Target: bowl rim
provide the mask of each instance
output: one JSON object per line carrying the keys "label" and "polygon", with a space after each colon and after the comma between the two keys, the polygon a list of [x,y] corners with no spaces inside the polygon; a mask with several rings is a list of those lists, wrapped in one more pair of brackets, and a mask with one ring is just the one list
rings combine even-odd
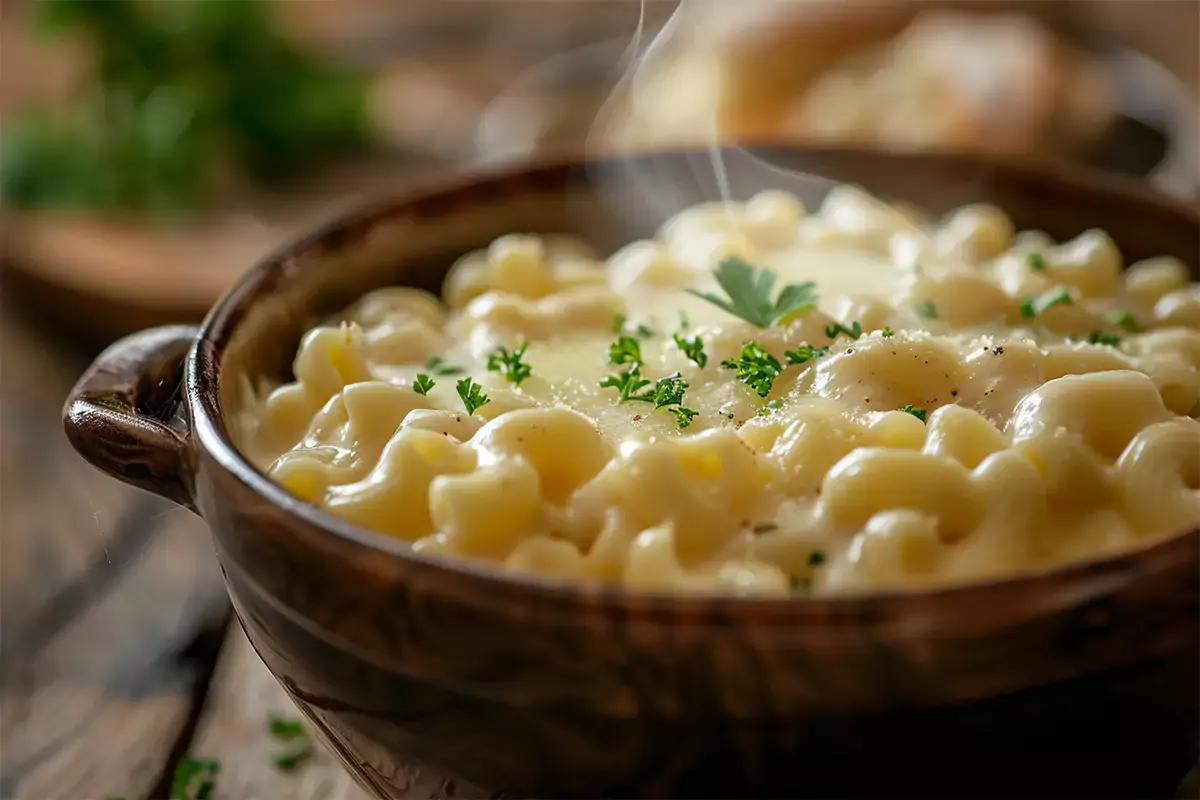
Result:
{"label": "bowl rim", "polygon": [[[632,159],[682,159],[708,153],[704,148],[675,146],[596,156],[554,151],[541,158],[473,168],[411,184],[397,191],[360,202],[261,258],[211,307],[185,360],[184,398],[189,411],[193,445],[250,490],[320,532],[444,577],[483,583],[485,588],[508,593],[519,592],[532,602],[548,600],[586,607],[640,607],[647,610],[752,611],[762,620],[794,620],[799,616],[824,616],[841,611],[854,614],[868,607],[900,601],[947,604],[971,595],[1004,592],[1032,595],[1036,588],[1085,588],[1085,595],[1103,592],[1140,561],[1171,557],[1171,550],[1200,546],[1200,524],[1123,549],[993,578],[922,587],[899,587],[823,595],[764,596],[638,588],[536,574],[505,572],[493,566],[445,555],[413,552],[411,543],[359,526],[294,496],[253,465],[232,441],[222,408],[220,361],[228,338],[257,293],[270,294],[273,279],[290,262],[311,251],[357,241],[375,225],[400,216],[419,202],[474,192],[483,187],[497,187],[488,198],[503,197],[503,187],[535,174],[569,173],[579,167],[614,164]],[[997,170],[1143,204],[1163,213],[1186,217],[1200,229],[1200,207],[1165,194],[1133,178],[1067,164],[956,151],[885,151],[875,148],[785,143],[774,141],[721,146],[798,154],[949,162]]]}

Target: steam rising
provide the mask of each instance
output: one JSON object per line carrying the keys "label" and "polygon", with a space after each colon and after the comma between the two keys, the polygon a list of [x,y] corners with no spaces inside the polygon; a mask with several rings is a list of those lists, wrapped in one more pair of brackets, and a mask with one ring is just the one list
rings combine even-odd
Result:
{"label": "steam rising", "polygon": [[[595,193],[608,209],[636,229],[663,223],[673,214],[697,203],[742,201],[763,189],[783,189],[798,195],[809,208],[816,206],[835,183],[827,178],[777,165],[722,135],[720,127],[721,76],[711,55],[719,47],[727,17],[721,14],[729,0],[683,0],[664,27],[654,36],[645,35],[645,0],[642,0],[640,20],[621,61],[621,74],[596,119],[587,141],[587,154],[600,163],[588,174]],[[662,104],[676,104],[693,112],[698,108],[702,127],[686,142],[670,142],[671,149],[687,147],[696,154],[687,158],[688,170],[667,169],[666,163],[647,155],[646,144],[627,135],[647,107],[662,111]],[[697,53],[705,54],[701,59],[688,56]]]}

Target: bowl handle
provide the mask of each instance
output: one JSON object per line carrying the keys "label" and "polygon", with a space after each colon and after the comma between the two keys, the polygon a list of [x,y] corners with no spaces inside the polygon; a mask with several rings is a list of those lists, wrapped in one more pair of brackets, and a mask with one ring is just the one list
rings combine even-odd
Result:
{"label": "bowl handle", "polygon": [[65,431],[74,449],[95,467],[127,483],[155,493],[194,511],[192,487],[194,456],[186,415],[177,413],[182,399],[183,366],[186,353],[198,336],[198,327],[181,325],[160,327],[139,332],[117,341],[100,354],[75,385],[65,405],[63,415]]}

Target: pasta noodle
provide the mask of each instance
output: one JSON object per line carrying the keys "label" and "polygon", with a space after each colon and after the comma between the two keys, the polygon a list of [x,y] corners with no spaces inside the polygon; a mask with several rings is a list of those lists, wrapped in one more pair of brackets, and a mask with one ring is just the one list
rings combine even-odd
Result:
{"label": "pasta noodle", "polygon": [[442,300],[410,287],[377,289],[303,338],[294,361],[294,381],[257,391],[232,417],[239,446],[272,478],[298,497],[356,524],[411,542],[414,550],[494,564],[498,570],[655,590],[780,596],[936,585],[1001,576],[1119,550],[1200,523],[1200,295],[1182,263],[1169,255],[1125,266],[1113,239],[1096,229],[1059,243],[1038,231],[1017,231],[1003,210],[987,204],[965,206],[935,222],[845,185],[811,214],[788,192],[766,191],[743,203],[705,204],[676,215],[653,240],[633,242],[605,259],[569,237],[513,234],[459,260],[447,275]]}

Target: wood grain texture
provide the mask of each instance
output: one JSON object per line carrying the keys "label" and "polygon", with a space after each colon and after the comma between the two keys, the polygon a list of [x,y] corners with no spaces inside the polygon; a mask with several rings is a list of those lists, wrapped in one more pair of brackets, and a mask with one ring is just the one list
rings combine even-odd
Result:
{"label": "wood grain texture", "polygon": [[74,453],[61,432],[61,405],[87,356],[41,332],[9,303],[0,317],[0,356],[4,371],[0,392],[0,485],[0,599],[4,619],[0,659],[0,796],[6,800],[59,800],[116,795],[147,797],[160,783],[193,714],[197,695],[211,667],[214,635],[225,626],[229,608],[202,521],[178,507],[118,483],[90,467]]}
{"label": "wood grain texture", "polygon": [[[286,798],[290,800],[369,800],[369,795],[359,786],[334,755],[322,745],[318,745],[314,757],[291,773],[278,770],[272,759],[282,746],[266,733],[266,722],[271,714],[300,717],[296,707],[250,646],[241,627],[234,625],[230,630],[189,752],[194,755],[220,759],[222,767],[217,784],[216,800],[248,800],[252,798]],[[406,800],[455,800],[468,797],[467,793],[459,792],[457,783],[434,771],[412,768],[407,775]]]}

